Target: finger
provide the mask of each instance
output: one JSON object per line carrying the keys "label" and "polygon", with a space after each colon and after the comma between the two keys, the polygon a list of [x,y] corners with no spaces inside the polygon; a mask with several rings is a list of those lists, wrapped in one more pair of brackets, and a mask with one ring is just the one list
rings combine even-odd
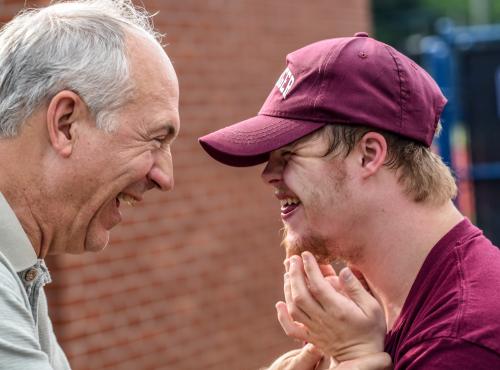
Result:
{"label": "finger", "polygon": [[278,320],[286,335],[293,338],[297,339],[301,341],[308,341],[308,333],[306,328],[304,325],[293,320],[288,311],[285,303],[280,301],[276,305],[277,314]]}
{"label": "finger", "polygon": [[342,294],[344,293],[342,292],[338,276],[327,276],[329,277],[325,277],[325,278],[330,285],[337,291]]}
{"label": "finger", "polygon": [[310,292],[319,303],[324,307],[335,302],[340,295],[333,287],[323,275],[315,258],[310,252],[304,252],[302,255],[304,265],[304,269],[309,283],[309,288]]}
{"label": "finger", "polygon": [[322,359],[323,355],[310,343],[304,346],[299,354],[292,360],[292,364],[291,369],[296,370],[310,370],[315,368],[318,362]]}
{"label": "finger", "polygon": [[352,272],[360,282],[363,286],[366,291],[373,295],[369,286],[369,285],[364,276],[359,270],[351,269]]}
{"label": "finger", "polygon": [[336,276],[337,275],[333,267],[329,264],[320,264],[319,267],[324,277],[332,276]]}
{"label": "finger", "polygon": [[[311,294],[306,279],[301,258],[297,256],[293,256],[290,260],[290,265],[289,278],[291,295],[293,306],[289,307],[289,311],[293,318],[307,325],[309,317],[314,316],[323,311],[321,306]],[[301,312],[295,312],[294,305],[307,315],[307,319],[297,315]]]}
{"label": "finger", "polygon": [[291,272],[287,272],[284,276],[284,292],[285,300],[287,307],[288,311],[295,320],[305,323],[310,319],[310,316],[305,312],[296,304],[295,299],[293,295],[290,276]]}
{"label": "finger", "polygon": [[342,286],[340,284],[339,277],[337,276],[327,276],[325,278],[335,290],[343,296],[350,299],[346,293],[342,290]]}
{"label": "finger", "polygon": [[[275,360],[272,365],[268,368],[265,370],[285,370],[293,358],[299,355],[302,350],[302,348],[298,348],[300,349],[295,349],[288,352],[287,352]],[[260,369],[263,370],[265,369]]]}
{"label": "finger", "polygon": [[365,289],[361,283],[347,266],[346,268],[342,269],[339,275],[339,281],[342,289],[361,310],[367,315],[371,307],[373,307],[374,303],[377,303],[374,297]]}
{"label": "finger", "polygon": [[289,258],[286,258],[284,261],[285,271],[288,272],[289,270],[290,263]]}
{"label": "finger", "polygon": [[297,320],[303,322],[311,318],[300,308],[295,304],[292,292],[290,280],[290,273],[285,273],[284,278],[284,295],[288,313],[293,313],[293,317]]}
{"label": "finger", "polygon": [[319,362],[315,370],[328,370],[335,369],[335,368],[337,364],[333,358],[323,356],[322,360]]}
{"label": "finger", "polygon": [[285,301],[287,305],[289,312],[291,307],[291,306],[293,303],[292,295],[291,290],[290,282],[289,278],[289,274],[288,272],[284,274],[284,293]]}

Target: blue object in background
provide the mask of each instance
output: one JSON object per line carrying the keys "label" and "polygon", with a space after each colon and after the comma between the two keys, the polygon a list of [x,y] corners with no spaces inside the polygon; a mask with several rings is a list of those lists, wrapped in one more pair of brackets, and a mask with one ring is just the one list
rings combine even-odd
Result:
{"label": "blue object in background", "polygon": [[[463,208],[472,207],[472,211],[467,212],[494,242],[500,246],[500,66],[500,25],[486,25],[463,27],[456,27],[450,20],[441,20],[438,26],[439,34],[422,39],[421,44],[422,59],[424,66],[439,84],[449,101],[442,115],[443,131],[441,136],[435,141],[444,160],[455,171],[461,192],[457,203]],[[470,205],[463,200],[470,196]]]}

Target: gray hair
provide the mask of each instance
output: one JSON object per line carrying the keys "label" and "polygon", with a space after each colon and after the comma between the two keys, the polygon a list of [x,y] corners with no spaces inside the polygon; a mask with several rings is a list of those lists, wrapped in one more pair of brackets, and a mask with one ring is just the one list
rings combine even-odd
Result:
{"label": "gray hair", "polygon": [[128,31],[142,34],[152,41],[160,43],[162,37],[153,30],[150,15],[143,9],[136,8],[130,0],[76,0],[56,3],[45,8],[24,10],[0,30],[0,136],[7,137],[16,136],[23,122],[28,118],[41,106],[62,90],[71,90],[78,94],[85,102],[96,120],[96,126],[107,131],[113,131],[115,124],[112,119],[113,113],[127,101],[134,88],[131,80],[126,47],[126,36]]}

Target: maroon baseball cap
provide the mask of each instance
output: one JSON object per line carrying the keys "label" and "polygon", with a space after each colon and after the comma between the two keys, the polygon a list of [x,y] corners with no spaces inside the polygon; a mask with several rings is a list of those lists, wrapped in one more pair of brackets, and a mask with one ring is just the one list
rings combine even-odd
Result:
{"label": "maroon baseball cap", "polygon": [[363,125],[388,131],[430,146],[443,108],[447,101],[430,75],[411,60],[390,46],[371,38],[363,31],[353,37],[337,38],[316,42],[287,55],[287,67],[280,76],[257,116],[221,129],[200,138],[199,142],[209,155],[227,165],[240,167],[256,165],[267,161],[270,152],[295,141],[329,124]]}

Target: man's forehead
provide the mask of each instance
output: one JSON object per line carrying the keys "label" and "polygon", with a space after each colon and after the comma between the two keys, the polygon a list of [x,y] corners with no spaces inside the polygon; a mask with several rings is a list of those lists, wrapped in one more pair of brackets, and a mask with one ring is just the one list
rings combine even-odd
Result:
{"label": "man's forehead", "polygon": [[327,126],[320,128],[320,129],[301,138],[300,138],[289,144],[292,147],[297,147],[303,145],[307,145],[318,142],[325,138],[326,138],[325,132]]}
{"label": "man's forehead", "polygon": [[325,128],[322,128],[312,133],[307,135],[306,135],[298,139],[275,150],[272,152],[286,152],[299,149],[305,147],[317,145],[324,143],[327,136],[325,133]]}

